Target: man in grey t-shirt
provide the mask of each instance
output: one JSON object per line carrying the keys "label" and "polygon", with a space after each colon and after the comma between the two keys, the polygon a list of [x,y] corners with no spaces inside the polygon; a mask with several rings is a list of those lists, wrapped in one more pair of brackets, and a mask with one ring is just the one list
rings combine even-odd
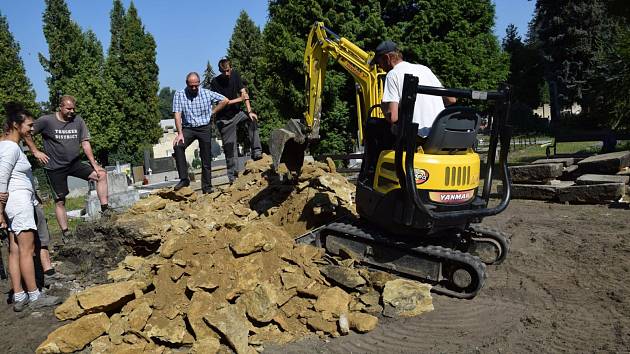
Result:
{"label": "man in grey t-shirt", "polygon": [[[59,110],[53,114],[43,116],[35,121],[33,134],[41,133],[46,154],[37,149],[32,139],[26,139],[26,143],[33,154],[45,167],[45,171],[55,195],[56,206],[55,211],[57,220],[64,236],[66,236],[68,229],[65,205],[65,199],[69,191],[67,183],[68,176],[72,176],[87,180],[96,181],[96,189],[101,205],[101,210],[105,211],[108,207],[107,173],[96,161],[89,141],[90,135],[86,125],[81,117],[75,115],[75,107],[76,101],[73,96],[61,96]],[[81,147],[89,161],[89,165],[80,162],[80,153]]]}

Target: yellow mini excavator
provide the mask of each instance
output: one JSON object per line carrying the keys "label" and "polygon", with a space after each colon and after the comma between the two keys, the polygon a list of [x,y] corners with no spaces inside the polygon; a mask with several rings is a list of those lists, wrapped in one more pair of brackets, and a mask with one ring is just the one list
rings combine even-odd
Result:
{"label": "yellow mini excavator", "polygon": [[[503,233],[478,225],[484,217],[498,214],[508,206],[511,191],[507,160],[511,132],[507,124],[510,100],[509,87],[503,86],[496,91],[480,91],[419,86],[417,77],[405,75],[402,100],[399,105],[399,123],[392,127],[384,120],[378,106],[382,96],[382,79],[384,73],[369,63],[372,56],[324,27],[322,23],[315,23],[309,36],[305,57],[307,87],[309,91],[307,112],[303,121],[293,120],[284,128],[272,133],[271,146],[275,166],[282,162],[291,170],[298,172],[303,162],[305,148],[310,141],[317,140],[321,108],[321,90],[329,56],[335,59],[352,74],[357,84],[357,107],[361,137],[364,143],[363,160],[357,183],[356,202],[359,218],[349,218],[325,225],[298,238],[298,242],[308,242],[324,248],[331,254],[352,254],[355,259],[371,267],[432,283],[436,292],[460,298],[473,298],[482,287],[486,278],[485,265],[501,263],[507,255],[509,244]],[[480,115],[472,108],[459,106],[446,108],[436,117],[429,136],[424,141],[417,137],[418,125],[412,121],[414,104],[418,94],[455,97],[495,102],[495,113],[491,123],[490,143],[485,168],[482,172],[480,157],[473,149],[481,120]],[[499,144],[499,173],[503,187],[500,201],[494,206],[489,206],[492,178]]]}

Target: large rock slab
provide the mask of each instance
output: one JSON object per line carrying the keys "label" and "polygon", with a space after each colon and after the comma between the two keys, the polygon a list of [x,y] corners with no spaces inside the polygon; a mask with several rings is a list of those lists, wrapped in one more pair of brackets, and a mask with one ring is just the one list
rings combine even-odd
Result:
{"label": "large rock slab", "polygon": [[562,176],[558,178],[565,181],[571,180],[572,181],[579,177],[580,173],[579,166],[577,165],[570,165],[572,166],[565,167]]}
{"label": "large rock slab", "polygon": [[120,308],[126,303],[134,298],[136,290],[144,290],[147,285],[142,282],[134,281],[126,281],[124,282],[114,283],[99,285],[85,290],[79,293],[69,296],[67,300],[57,308],[55,310],[56,317],[61,320],[73,319],[89,313],[102,312],[109,311]]}
{"label": "large rock slab", "polygon": [[241,306],[227,306],[205,315],[203,318],[210,326],[223,335],[230,346],[237,354],[246,353],[255,353],[255,350],[249,346],[248,341],[249,328],[251,324],[247,319],[244,308]]}
{"label": "large rock slab", "polygon": [[630,180],[630,176],[616,175],[602,175],[590,174],[586,174],[577,178],[576,183],[579,185],[602,184],[609,183],[618,183],[627,184]]}
{"label": "large rock slab", "polygon": [[615,174],[626,167],[630,166],[630,151],[621,151],[617,152],[592,156],[577,163],[582,173],[612,174]]}
{"label": "large rock slab", "polygon": [[[512,193],[511,195],[513,199],[521,199],[536,200],[551,201],[556,200],[560,189],[574,185],[574,182],[570,181],[560,181],[554,180],[549,185],[531,184],[512,184]],[[501,191],[502,186],[499,186],[499,191]]]}
{"label": "large rock slab", "polygon": [[513,183],[539,182],[557,178],[563,174],[563,163],[551,163],[549,164],[541,164],[518,166],[509,167],[509,168]]}
{"label": "large rock slab", "polygon": [[567,167],[575,164],[577,159],[569,157],[567,158],[562,158],[542,159],[536,160],[530,163],[533,164],[549,164],[560,163],[565,167]]}
{"label": "large rock slab", "polygon": [[625,193],[626,189],[625,184],[619,183],[607,183],[609,184],[576,185],[561,189],[558,192],[558,198],[560,202],[564,202],[580,204],[606,204],[617,200]]}
{"label": "large rock slab", "polygon": [[353,289],[361,286],[366,284],[368,282],[359,274],[358,270],[350,268],[332,265],[328,265],[320,267],[320,271],[325,277],[342,286],[346,288]]}
{"label": "large rock slab", "polygon": [[108,330],[110,325],[110,321],[107,315],[103,312],[95,314],[87,315],[71,323],[61,327],[49,334],[47,338],[36,350],[36,354],[63,353],[70,353],[81,350],[88,344],[100,336]]}
{"label": "large rock slab", "polygon": [[136,213],[144,213],[164,209],[167,203],[167,200],[156,196],[150,196],[146,198],[139,201],[135,203],[131,210]]}
{"label": "large rock slab", "polygon": [[433,311],[432,297],[430,293],[431,287],[430,285],[404,279],[396,279],[386,283],[382,295],[384,307],[384,315],[389,316],[406,316],[404,317],[416,316],[425,312]]}

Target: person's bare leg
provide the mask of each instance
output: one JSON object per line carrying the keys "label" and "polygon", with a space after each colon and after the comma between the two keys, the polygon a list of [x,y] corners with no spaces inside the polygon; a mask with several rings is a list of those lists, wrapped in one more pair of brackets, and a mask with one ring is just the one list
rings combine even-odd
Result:
{"label": "person's bare leg", "polygon": [[25,291],[22,287],[22,282],[20,268],[20,257],[19,248],[14,235],[11,231],[9,234],[9,248],[8,265],[8,269],[10,273],[10,277],[14,294],[19,293]]}
{"label": "person's bare leg", "polygon": [[51,262],[49,250],[47,248],[41,247],[39,256],[43,271],[45,272],[51,269],[52,269],[52,264]]}
{"label": "person's bare leg", "polygon": [[17,240],[19,251],[19,262],[21,275],[28,291],[31,292],[37,290],[37,287],[35,273],[33,258],[34,250],[34,233],[31,231],[23,231],[17,236]]}
{"label": "person's bare leg", "polygon": [[103,173],[99,176],[95,171],[88,177],[92,180],[96,180],[96,191],[101,205],[108,205],[108,193],[107,174]]}
{"label": "person's bare leg", "polygon": [[62,201],[57,201],[55,205],[55,212],[56,218],[60,227],[62,231],[68,229],[67,215],[65,205],[65,200],[60,200]]}

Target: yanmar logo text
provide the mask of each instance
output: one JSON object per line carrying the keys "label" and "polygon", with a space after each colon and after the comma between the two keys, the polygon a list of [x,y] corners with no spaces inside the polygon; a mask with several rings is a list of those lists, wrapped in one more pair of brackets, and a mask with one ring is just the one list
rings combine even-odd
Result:
{"label": "yanmar logo text", "polygon": [[429,195],[431,201],[444,204],[459,204],[464,203],[470,200],[474,195],[473,189],[468,191],[454,192],[430,192]]}

